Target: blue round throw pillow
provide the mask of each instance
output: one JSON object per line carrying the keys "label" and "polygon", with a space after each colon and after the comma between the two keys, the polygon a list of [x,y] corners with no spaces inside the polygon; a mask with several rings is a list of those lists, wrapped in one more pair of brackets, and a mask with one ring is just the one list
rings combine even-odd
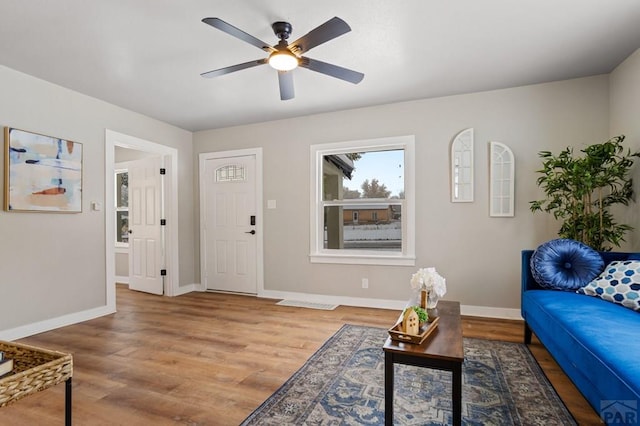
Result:
{"label": "blue round throw pillow", "polygon": [[598,252],[585,244],[571,239],[554,239],[539,246],[532,255],[530,263],[532,275],[541,287],[559,290],[577,290],[591,281],[601,273],[604,267],[604,262]]}

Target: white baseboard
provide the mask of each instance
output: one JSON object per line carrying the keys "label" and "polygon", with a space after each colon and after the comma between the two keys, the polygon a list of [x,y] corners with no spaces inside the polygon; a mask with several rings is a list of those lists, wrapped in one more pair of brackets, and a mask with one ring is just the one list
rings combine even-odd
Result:
{"label": "white baseboard", "polygon": [[[184,286],[179,286],[175,292],[175,294],[169,296],[177,296],[188,293],[196,291],[200,291],[200,284],[192,284]],[[116,277],[116,285],[129,285],[129,277]]]}
{"label": "white baseboard", "polygon": [[0,331],[0,340],[11,341],[66,326],[108,315],[116,312],[115,306],[104,306],[59,317],[17,327],[12,329],[4,330]]}
{"label": "white baseboard", "polygon": [[115,276],[115,282],[118,284],[129,284],[129,277],[127,276]]}
{"label": "white baseboard", "polygon": [[199,286],[201,285],[193,283],[195,284],[191,284],[183,286],[179,286],[176,290],[174,295],[172,296],[177,296],[185,294],[192,292],[201,291]]}
{"label": "white baseboard", "polygon": [[[397,310],[401,311],[407,304],[407,300],[395,300],[362,298],[333,296],[291,292],[285,292],[265,290],[259,293],[258,297],[274,299],[286,299],[307,302],[362,307]],[[461,315],[505,319],[511,319],[522,320],[520,309],[466,305],[461,305]]]}
{"label": "white baseboard", "polygon": [[461,305],[461,315],[466,316],[470,316],[491,318],[515,320],[523,320],[520,309],[493,307],[482,306],[466,305]]}

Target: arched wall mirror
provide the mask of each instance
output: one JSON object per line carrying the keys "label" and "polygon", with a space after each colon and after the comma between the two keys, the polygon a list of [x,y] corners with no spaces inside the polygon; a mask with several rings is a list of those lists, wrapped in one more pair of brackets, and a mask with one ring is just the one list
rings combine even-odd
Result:
{"label": "arched wall mirror", "polygon": [[451,202],[474,202],[474,133],[473,128],[469,128],[462,131],[456,135],[451,143],[451,150],[450,154],[451,162]]}
{"label": "arched wall mirror", "polygon": [[514,217],[514,188],[515,166],[515,159],[513,153],[510,148],[503,144],[498,142],[489,142],[490,162],[490,217]]}

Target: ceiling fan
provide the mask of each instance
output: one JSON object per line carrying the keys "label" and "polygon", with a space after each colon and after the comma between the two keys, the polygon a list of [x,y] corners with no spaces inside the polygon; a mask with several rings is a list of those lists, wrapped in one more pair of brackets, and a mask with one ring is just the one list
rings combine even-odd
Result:
{"label": "ceiling fan", "polygon": [[268,57],[239,64],[203,73],[200,75],[207,78],[219,76],[259,65],[268,64],[278,71],[278,76],[281,100],[286,100],[294,98],[294,90],[292,70],[299,66],[314,71],[356,84],[364,78],[364,74],[342,67],[306,57],[302,55],[317,46],[340,36],[352,30],[347,23],[338,17],[334,17],[295,41],[289,44],[287,40],[291,34],[293,28],[289,22],[276,22],[272,24],[272,28],[279,41],[276,45],[271,46],[249,34],[218,18],[210,17],[201,21],[226,33],[250,44],[268,53]]}

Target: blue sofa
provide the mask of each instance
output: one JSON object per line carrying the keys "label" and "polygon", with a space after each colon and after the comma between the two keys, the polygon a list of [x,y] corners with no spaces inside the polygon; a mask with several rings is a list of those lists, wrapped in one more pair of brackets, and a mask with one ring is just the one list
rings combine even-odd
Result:
{"label": "blue sofa", "polygon": [[[532,331],[604,421],[609,424],[640,424],[640,313],[617,304],[594,297],[573,292],[544,289],[535,281],[530,269],[530,260],[534,250],[522,250],[521,311],[525,323],[524,338],[526,344],[531,344]],[[615,260],[638,259],[638,253],[600,252],[605,264]]]}

